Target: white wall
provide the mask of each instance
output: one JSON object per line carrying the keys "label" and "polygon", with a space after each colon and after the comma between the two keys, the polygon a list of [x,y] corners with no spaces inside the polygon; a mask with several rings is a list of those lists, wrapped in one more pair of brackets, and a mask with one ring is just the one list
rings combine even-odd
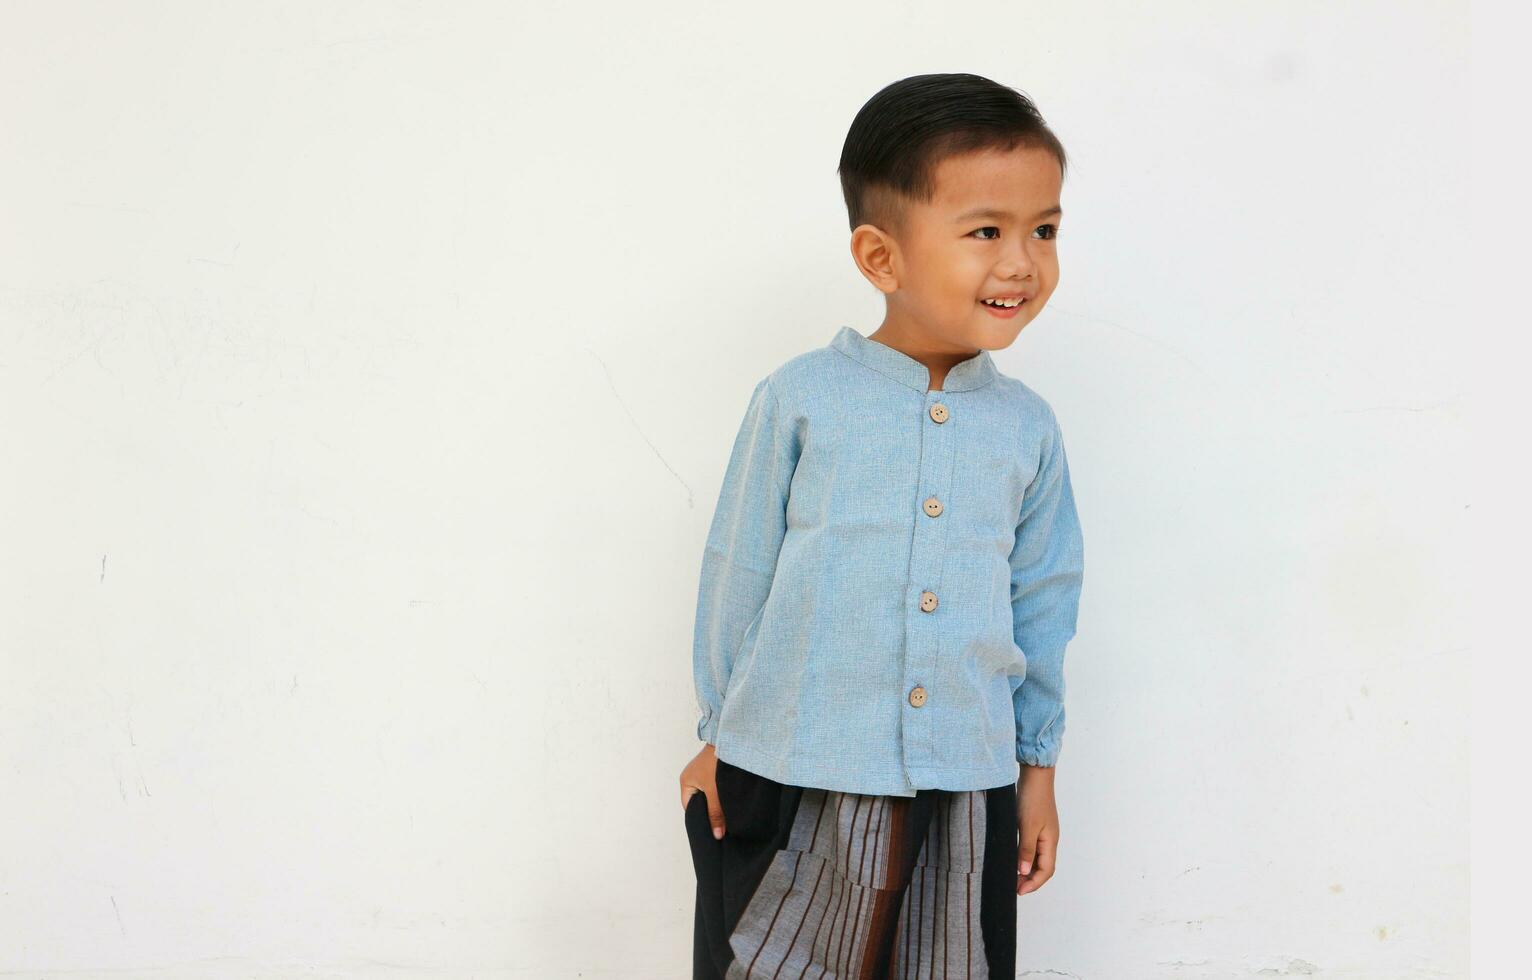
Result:
{"label": "white wall", "polygon": [[974,70],[1032,94],[1071,151],[1059,292],[999,364],[1050,398],[1065,424],[1089,554],[1081,627],[1070,653],[1071,728],[1057,781],[1064,834],[1058,877],[1021,903],[1020,964],[1037,975],[1086,978],[1457,977],[1466,975],[1466,666],[1457,578],[1469,490],[1460,474],[1465,383],[1449,284],[1465,272],[1455,228],[1466,200],[1466,4],[1117,4],[737,5],[14,3],[0,10],[0,714],[0,971],[23,977],[671,978],[689,972],[693,884],[675,779],[696,746],[689,641],[701,548],[734,429],[753,381],[846,323],[870,332],[882,309],[851,263],[834,165],[851,116],[882,84],[922,71]]}

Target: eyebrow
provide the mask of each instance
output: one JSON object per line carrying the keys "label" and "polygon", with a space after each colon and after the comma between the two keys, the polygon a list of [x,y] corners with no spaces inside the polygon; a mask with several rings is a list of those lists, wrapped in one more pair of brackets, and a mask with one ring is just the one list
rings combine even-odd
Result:
{"label": "eyebrow", "polygon": [[[960,223],[980,218],[989,218],[1010,219],[1014,217],[1010,212],[985,205],[965,212],[954,219],[955,223]],[[1040,212],[1034,217],[1039,218],[1053,216],[1062,216],[1062,208],[1057,204]]]}

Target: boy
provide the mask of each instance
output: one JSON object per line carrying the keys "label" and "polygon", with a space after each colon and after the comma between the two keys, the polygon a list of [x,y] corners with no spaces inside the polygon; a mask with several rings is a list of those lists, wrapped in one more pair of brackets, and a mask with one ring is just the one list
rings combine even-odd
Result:
{"label": "boy", "polygon": [[682,803],[697,879],[693,977],[1012,977],[1015,963],[1016,896],[1039,888],[1053,873],[1059,830],[1052,783],[1064,727],[1064,651],[1075,634],[1084,548],[1059,424],[1047,400],[995,367],[988,351],[1007,347],[1046,304],[1058,280],[1057,237],[1065,154],[1029,99],[1007,87],[968,73],[905,78],[874,95],[853,120],[839,163],[855,262],[886,300],[886,318],[869,337],[842,325],[828,344],[788,360],[756,385],[733,448],[703,556],[693,647],[702,749],[681,774]]}

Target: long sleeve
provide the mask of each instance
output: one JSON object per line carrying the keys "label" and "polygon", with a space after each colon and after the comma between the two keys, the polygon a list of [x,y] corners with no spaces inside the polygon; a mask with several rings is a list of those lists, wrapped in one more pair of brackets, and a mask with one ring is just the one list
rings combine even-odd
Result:
{"label": "long sleeve", "polygon": [[732,448],[703,555],[695,622],[693,660],[697,701],[702,714],[696,730],[700,739],[715,745],[719,714],[737,653],[755,626],[770,592],[780,547],[785,536],[788,492],[802,446],[790,420],[784,418],[768,377],[756,385]]}
{"label": "long sleeve", "polygon": [[1062,435],[1057,419],[1050,414],[1053,429],[1043,446],[1041,466],[1025,493],[1011,557],[1011,597],[1015,640],[1027,659],[1024,682],[1012,681],[1017,734],[1017,759],[1026,765],[1048,767],[1056,764],[1065,727],[1065,692],[1064,661],[1066,645],[1075,636],[1083,573],[1083,537],[1075,505]]}

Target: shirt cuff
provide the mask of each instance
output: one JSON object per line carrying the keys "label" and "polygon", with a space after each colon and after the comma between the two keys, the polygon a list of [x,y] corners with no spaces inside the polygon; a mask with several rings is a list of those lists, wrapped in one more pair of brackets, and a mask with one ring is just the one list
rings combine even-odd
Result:
{"label": "shirt cuff", "polygon": [[1060,746],[1056,743],[1049,745],[1017,745],[1017,758],[1020,763],[1030,766],[1039,767],[1054,767],[1057,763],[1060,752]]}
{"label": "shirt cuff", "polygon": [[718,723],[718,715],[710,708],[705,708],[697,726],[697,735],[700,740],[716,746]]}

